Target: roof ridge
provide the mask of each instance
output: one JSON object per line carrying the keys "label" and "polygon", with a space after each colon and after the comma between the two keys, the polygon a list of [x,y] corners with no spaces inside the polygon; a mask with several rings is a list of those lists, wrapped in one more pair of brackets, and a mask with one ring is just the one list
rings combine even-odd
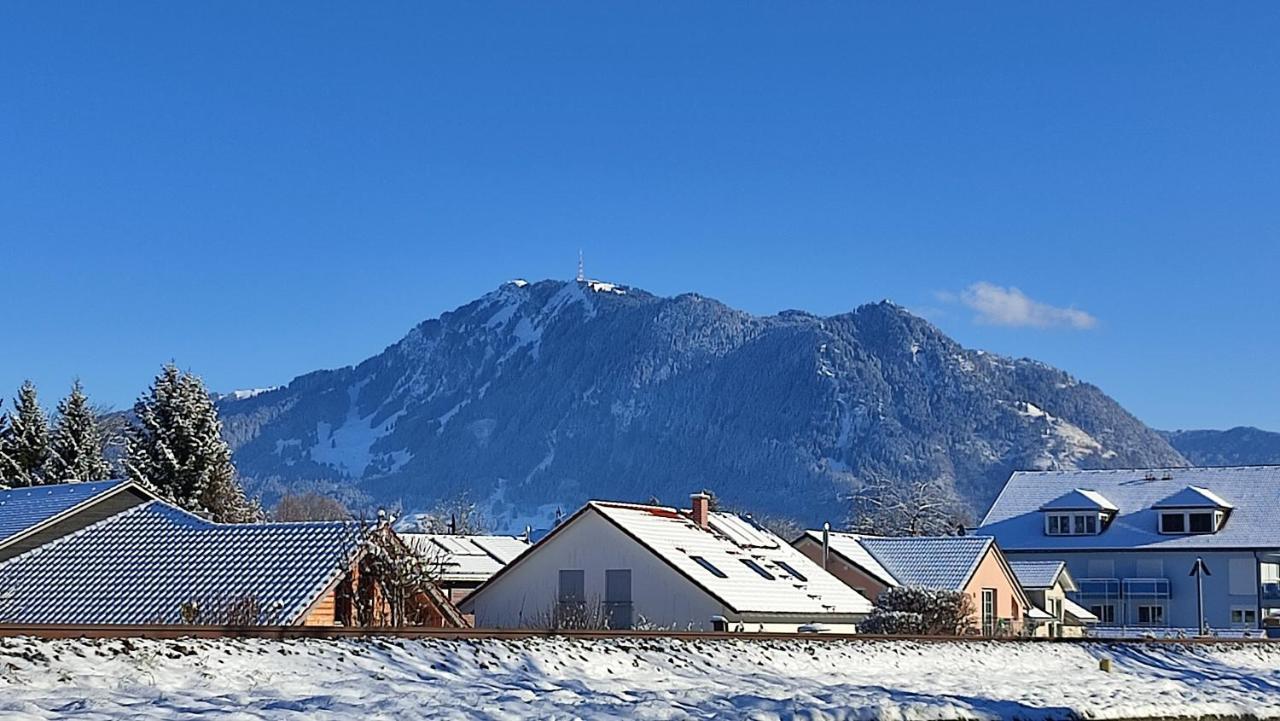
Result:
{"label": "roof ridge", "polygon": [[42,544],[22,553],[0,562],[0,572],[4,571],[6,567],[21,559],[38,556],[38,554],[45,553],[87,533],[92,529],[100,528],[141,512],[154,504],[164,502],[156,500],[151,500],[136,505],[88,525],[71,533],[59,537],[47,543]]}

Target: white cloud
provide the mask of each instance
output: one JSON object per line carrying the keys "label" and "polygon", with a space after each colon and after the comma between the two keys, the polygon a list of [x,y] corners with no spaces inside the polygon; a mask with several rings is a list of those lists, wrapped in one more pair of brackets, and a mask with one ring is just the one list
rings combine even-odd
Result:
{"label": "white cloud", "polygon": [[1003,287],[985,281],[972,284],[958,294],[940,292],[939,297],[953,302],[958,301],[976,312],[975,321],[980,323],[1012,327],[1052,328],[1059,327],[1081,330],[1091,329],[1097,325],[1097,318],[1085,311],[1069,307],[1058,307],[1033,300],[1016,287]]}

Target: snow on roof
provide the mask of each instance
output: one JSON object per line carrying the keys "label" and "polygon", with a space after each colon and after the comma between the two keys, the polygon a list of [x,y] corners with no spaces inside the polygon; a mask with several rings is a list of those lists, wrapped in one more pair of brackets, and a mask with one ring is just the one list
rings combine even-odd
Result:
{"label": "snow on roof", "polygon": [[83,623],[106,624],[182,623],[182,604],[194,602],[208,614],[250,598],[260,606],[259,623],[294,623],[333,582],[345,574],[359,537],[346,522],[215,524],[160,501],[149,501],[0,564],[0,623]]}
{"label": "snow on roof", "polygon": [[71,483],[26,487],[0,491],[0,547],[9,540],[66,512],[127,485],[124,479],[100,482]]}
{"label": "snow on roof", "polygon": [[857,540],[902,586],[917,586],[937,589],[962,590],[992,543],[992,538],[968,536],[910,537],[879,537],[861,536]]}
{"label": "snow on roof", "polygon": [[1207,489],[1195,486],[1187,486],[1153,505],[1154,508],[1203,508],[1232,509],[1232,505],[1213,492]]}
{"label": "snow on roof", "polygon": [[400,533],[399,537],[406,543],[432,560],[441,563],[441,581],[485,581],[530,546],[528,542],[519,537],[507,536]]}
{"label": "snow on roof", "polygon": [[[859,535],[846,533],[829,532],[828,536],[830,550],[858,567],[878,581],[889,587],[900,585],[893,575],[876,560],[858,541]],[[822,542],[822,531],[808,530],[804,534],[821,546]]]}
{"label": "snow on roof", "polygon": [[[1027,471],[1013,473],[984,519],[978,532],[994,536],[1005,550],[1074,550],[1149,548],[1179,550],[1202,548],[1280,548],[1280,525],[1274,522],[1275,509],[1280,506],[1280,466],[1247,466],[1121,470]],[[1119,506],[1115,519],[1098,535],[1046,536],[1040,509],[1050,501],[1081,487],[1093,488]],[[1198,488],[1218,499],[1232,498],[1230,517],[1215,534],[1161,535],[1158,530],[1158,505],[1190,486]]]}
{"label": "snow on roof", "polygon": [[1027,606],[1026,616],[1036,620],[1053,620],[1054,616],[1034,605]]}
{"label": "snow on roof", "polygon": [[1095,490],[1076,488],[1046,503],[1039,508],[1044,511],[1057,510],[1094,510],[1115,512],[1119,508],[1104,496]]}
{"label": "snow on roof", "polygon": [[1052,587],[1057,583],[1060,576],[1065,570],[1065,562],[1057,560],[1037,560],[1033,561],[1019,560],[1010,560],[1009,564],[1017,579],[1024,589],[1047,589]]}
{"label": "snow on roof", "polygon": [[772,533],[732,514],[717,512],[709,514],[708,529],[700,528],[682,512],[673,508],[593,501],[588,506],[611,521],[708,592],[737,612],[792,614],[865,614],[873,610],[870,602]]}
{"label": "snow on roof", "polygon": [[1069,616],[1080,622],[1087,623],[1095,623],[1099,621],[1098,617],[1087,609],[1070,599],[1063,597],[1062,604],[1065,615]]}

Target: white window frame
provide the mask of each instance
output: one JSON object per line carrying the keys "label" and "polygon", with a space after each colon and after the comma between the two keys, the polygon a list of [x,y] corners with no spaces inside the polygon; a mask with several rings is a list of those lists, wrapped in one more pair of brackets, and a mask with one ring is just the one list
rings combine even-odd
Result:
{"label": "white window frame", "polygon": [[1073,536],[1098,535],[1101,524],[1099,514],[1095,512],[1046,512],[1045,527],[1045,534],[1051,536]]}
{"label": "white window frame", "polygon": [[[1164,604],[1139,604],[1134,607],[1134,619],[1135,625],[1153,627],[1157,627],[1166,625],[1166,610]],[[1159,620],[1154,620],[1142,621],[1140,617],[1143,609],[1153,609],[1158,611]]]}
{"label": "white window frame", "polygon": [[1089,606],[1089,611],[1099,618],[1099,623],[1104,625],[1116,623],[1116,615],[1117,605],[1114,603],[1096,603]]}
{"label": "white window frame", "polygon": [[1232,606],[1230,609],[1230,626],[1240,628],[1258,628],[1257,608],[1253,606]]}
{"label": "white window frame", "polygon": [[[1210,535],[1218,532],[1221,528],[1224,515],[1221,510],[1205,508],[1190,508],[1192,509],[1161,510],[1158,515],[1158,532],[1163,535]],[[1210,519],[1210,531],[1191,531],[1191,516],[1208,515]],[[1182,518],[1182,531],[1165,531],[1164,519],[1169,516]]]}

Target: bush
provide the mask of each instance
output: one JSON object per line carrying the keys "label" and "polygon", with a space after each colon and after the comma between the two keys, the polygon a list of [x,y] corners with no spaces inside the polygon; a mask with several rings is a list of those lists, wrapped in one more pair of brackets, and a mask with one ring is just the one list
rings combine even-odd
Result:
{"label": "bush", "polygon": [[862,633],[892,635],[934,635],[945,636],[968,635],[976,632],[972,620],[973,609],[970,597],[964,592],[913,587],[893,587],[879,594],[874,612],[858,626]]}

